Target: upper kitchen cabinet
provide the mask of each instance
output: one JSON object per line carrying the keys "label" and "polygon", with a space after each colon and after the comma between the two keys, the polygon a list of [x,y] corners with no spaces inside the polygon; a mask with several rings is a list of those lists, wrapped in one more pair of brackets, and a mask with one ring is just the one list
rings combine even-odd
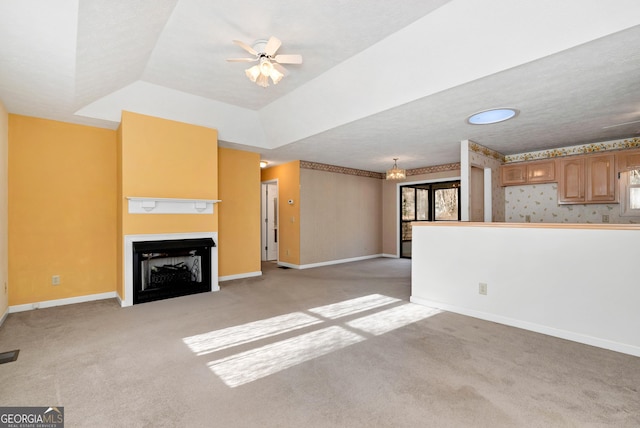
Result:
{"label": "upper kitchen cabinet", "polygon": [[559,160],[558,203],[564,204],[618,203],[618,195],[615,177],[616,171],[614,154],[604,154],[602,155],[594,155],[570,157]]}
{"label": "upper kitchen cabinet", "polygon": [[503,165],[500,169],[501,185],[506,186],[554,182],[556,181],[555,170],[556,164],[555,160],[545,160],[523,163],[519,163]]}
{"label": "upper kitchen cabinet", "polygon": [[640,150],[628,150],[626,151],[622,151],[617,154],[618,166],[618,171],[625,171],[635,169],[640,169]]}

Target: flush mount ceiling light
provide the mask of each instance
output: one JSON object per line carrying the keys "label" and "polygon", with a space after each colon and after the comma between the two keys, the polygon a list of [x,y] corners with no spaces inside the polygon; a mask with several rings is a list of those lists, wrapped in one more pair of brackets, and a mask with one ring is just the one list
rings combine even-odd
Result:
{"label": "flush mount ceiling light", "polygon": [[508,120],[515,117],[519,114],[519,110],[511,108],[498,108],[494,109],[491,109],[479,112],[476,113],[467,118],[467,123],[475,125],[483,125],[496,123]]}
{"label": "flush mount ceiling light", "polygon": [[398,168],[397,163],[398,158],[393,158],[394,160],[394,164],[392,168],[386,172],[386,179],[389,180],[404,180],[406,177],[406,171],[407,170]]}
{"label": "flush mount ceiling light", "polygon": [[263,160],[264,161],[260,161],[260,168],[266,168],[266,167],[268,164],[268,162]]}
{"label": "flush mount ceiling light", "polygon": [[275,86],[289,72],[279,64],[302,64],[302,59],[301,55],[275,55],[281,44],[280,40],[272,36],[268,41],[262,40],[256,41],[252,47],[238,40],[233,40],[233,42],[255,57],[251,58],[236,58],[226,59],[230,62],[257,62],[259,63],[245,70],[246,76],[253,82],[262,87],[269,87],[269,77]]}

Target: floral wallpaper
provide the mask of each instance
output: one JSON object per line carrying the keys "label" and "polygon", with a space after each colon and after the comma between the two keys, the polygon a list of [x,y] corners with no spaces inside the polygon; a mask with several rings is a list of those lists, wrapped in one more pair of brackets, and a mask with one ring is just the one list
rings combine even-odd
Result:
{"label": "floral wallpaper", "polygon": [[[505,222],[557,223],[606,223],[629,224],[640,224],[640,217],[621,217],[619,204],[592,204],[558,205],[557,200],[557,183],[533,185],[511,186],[505,188]],[[603,220],[603,216],[608,216],[608,222]]]}
{"label": "floral wallpaper", "polygon": [[598,143],[574,146],[562,148],[504,156],[504,163],[527,161],[545,159],[566,156],[584,154],[614,150],[636,148],[640,148],[640,138],[636,138],[621,140],[616,140]]}

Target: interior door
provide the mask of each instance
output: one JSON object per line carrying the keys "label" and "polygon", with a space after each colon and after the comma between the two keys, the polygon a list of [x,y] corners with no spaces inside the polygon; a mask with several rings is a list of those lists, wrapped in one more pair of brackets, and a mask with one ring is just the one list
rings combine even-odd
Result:
{"label": "interior door", "polygon": [[277,208],[278,200],[278,190],[277,183],[262,183],[262,190],[262,260],[265,261],[277,260],[278,256],[278,212]]}

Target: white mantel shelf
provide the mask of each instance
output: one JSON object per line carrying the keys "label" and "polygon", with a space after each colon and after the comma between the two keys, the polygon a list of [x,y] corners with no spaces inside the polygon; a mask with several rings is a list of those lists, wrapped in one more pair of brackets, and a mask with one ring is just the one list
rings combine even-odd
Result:
{"label": "white mantel shelf", "polygon": [[222,201],[220,200],[198,199],[166,198],[144,197],[125,197],[128,201],[128,212],[131,214],[213,214],[214,210],[214,204]]}

